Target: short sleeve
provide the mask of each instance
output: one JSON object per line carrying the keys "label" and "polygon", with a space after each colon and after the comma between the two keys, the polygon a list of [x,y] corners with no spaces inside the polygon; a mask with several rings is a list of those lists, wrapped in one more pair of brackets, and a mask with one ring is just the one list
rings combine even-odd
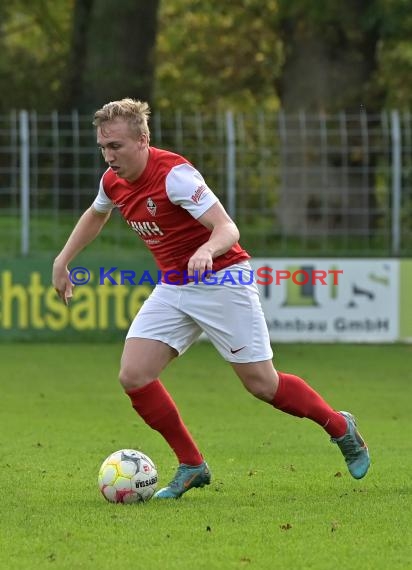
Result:
{"label": "short sleeve", "polygon": [[101,178],[98,193],[92,205],[95,210],[100,213],[107,213],[111,211],[114,207],[113,202],[109,199],[104,190],[103,185],[103,178]]}
{"label": "short sleeve", "polygon": [[188,211],[196,220],[209,209],[214,204],[218,202],[218,198],[207,185],[201,174],[190,164],[185,163],[173,167],[168,174],[166,178],[166,192],[170,201],[174,204],[182,207]]}

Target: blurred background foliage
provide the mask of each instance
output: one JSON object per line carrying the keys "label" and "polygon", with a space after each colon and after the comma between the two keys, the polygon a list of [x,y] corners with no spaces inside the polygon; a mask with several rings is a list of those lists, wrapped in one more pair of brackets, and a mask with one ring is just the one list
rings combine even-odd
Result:
{"label": "blurred background foliage", "polygon": [[412,101],[412,85],[409,79],[412,71],[412,13],[409,0],[318,0],[248,0],[235,4],[227,0],[106,0],[9,0],[0,4],[0,113],[21,107],[41,111],[76,109],[87,113],[110,99],[131,96],[148,100],[159,110],[169,108],[203,112],[228,109],[238,111],[287,109],[330,110],[359,108],[360,104],[367,109],[408,108]]}

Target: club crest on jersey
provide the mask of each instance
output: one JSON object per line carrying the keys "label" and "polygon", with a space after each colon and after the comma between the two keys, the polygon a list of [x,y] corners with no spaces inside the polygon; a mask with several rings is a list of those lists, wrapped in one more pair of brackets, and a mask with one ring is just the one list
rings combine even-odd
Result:
{"label": "club crest on jersey", "polygon": [[157,207],[155,203],[150,196],[147,200],[147,201],[146,205],[149,212],[152,216],[155,216],[156,214]]}

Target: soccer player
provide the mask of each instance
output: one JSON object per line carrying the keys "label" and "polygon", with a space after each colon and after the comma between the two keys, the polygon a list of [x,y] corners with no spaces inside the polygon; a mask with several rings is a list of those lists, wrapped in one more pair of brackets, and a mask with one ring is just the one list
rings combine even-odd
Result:
{"label": "soccer player", "polygon": [[[150,249],[163,276],[163,283],[157,285],[134,319],[127,334],[120,369],[120,381],[135,410],[146,423],[163,436],[176,455],[179,465],[173,480],[154,496],[159,499],[178,498],[191,488],[209,485],[211,478],[209,467],[185,424],[173,399],[159,379],[160,374],[173,358],[183,353],[204,331],[223,358],[228,361],[246,389],[257,398],[286,413],[314,421],[322,427],[341,450],[350,473],[356,480],[364,477],[370,465],[368,449],[357,429],[354,418],[350,413],[334,409],[302,379],[295,375],[276,371],[272,362],[273,354],[256,284],[248,284],[251,273],[248,253],[240,246],[238,229],[200,173],[182,156],[150,146],[148,122],[150,111],[147,103],[127,98],[105,104],[95,113],[93,123],[96,128],[98,145],[108,166],[102,177],[97,197],[81,217],[53,265],[53,285],[65,304],[73,296],[68,267],[78,253],[97,236],[109,218],[113,208],[117,207],[125,220]],[[228,271],[233,275],[245,274],[239,281],[219,283],[219,277]],[[215,279],[209,283],[207,276],[212,275]]]}

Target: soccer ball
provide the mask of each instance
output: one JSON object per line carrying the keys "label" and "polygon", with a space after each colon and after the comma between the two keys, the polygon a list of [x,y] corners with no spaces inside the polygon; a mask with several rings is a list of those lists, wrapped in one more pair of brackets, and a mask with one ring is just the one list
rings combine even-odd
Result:
{"label": "soccer ball", "polygon": [[101,492],[108,501],[114,503],[134,503],[148,501],[154,494],[157,484],[158,479],[156,467],[150,458],[142,452],[130,449],[124,449],[115,452],[105,459],[100,469],[98,477],[98,484]]}

